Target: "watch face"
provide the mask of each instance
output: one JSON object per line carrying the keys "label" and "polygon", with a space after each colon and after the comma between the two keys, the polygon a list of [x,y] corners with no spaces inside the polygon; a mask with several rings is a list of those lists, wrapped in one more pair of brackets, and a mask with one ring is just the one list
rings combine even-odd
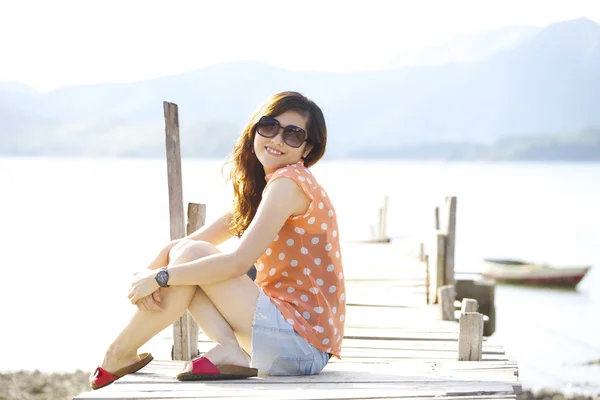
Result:
{"label": "watch face", "polygon": [[165,286],[167,282],[168,278],[167,272],[165,271],[159,271],[156,276],[156,279],[160,286]]}

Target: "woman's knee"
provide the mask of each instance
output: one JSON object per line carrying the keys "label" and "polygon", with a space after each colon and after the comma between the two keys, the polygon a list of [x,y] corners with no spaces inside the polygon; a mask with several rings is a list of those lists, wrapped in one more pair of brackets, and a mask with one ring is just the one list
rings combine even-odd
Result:
{"label": "woman's knee", "polygon": [[169,264],[174,261],[181,262],[186,262],[210,255],[219,253],[219,250],[211,243],[203,241],[197,241],[188,239],[184,239],[174,246],[169,253]]}

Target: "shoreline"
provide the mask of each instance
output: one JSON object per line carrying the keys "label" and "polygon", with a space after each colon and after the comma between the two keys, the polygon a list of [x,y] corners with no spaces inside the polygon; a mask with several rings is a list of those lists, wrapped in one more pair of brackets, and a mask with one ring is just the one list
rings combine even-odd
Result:
{"label": "shoreline", "polygon": [[[88,380],[90,372],[78,370],[70,373],[47,373],[36,371],[0,372],[0,400],[70,400],[75,396],[90,390]],[[600,400],[600,393],[594,395],[567,393],[551,389],[542,389],[534,391],[526,390],[518,396],[518,400]]]}

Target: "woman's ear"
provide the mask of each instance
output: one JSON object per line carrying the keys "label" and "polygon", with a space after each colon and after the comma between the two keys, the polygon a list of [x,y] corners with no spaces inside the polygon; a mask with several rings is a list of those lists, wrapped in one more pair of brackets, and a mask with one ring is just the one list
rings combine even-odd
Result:
{"label": "woman's ear", "polygon": [[302,158],[306,158],[311,151],[313,147],[312,144],[307,144],[305,147]]}

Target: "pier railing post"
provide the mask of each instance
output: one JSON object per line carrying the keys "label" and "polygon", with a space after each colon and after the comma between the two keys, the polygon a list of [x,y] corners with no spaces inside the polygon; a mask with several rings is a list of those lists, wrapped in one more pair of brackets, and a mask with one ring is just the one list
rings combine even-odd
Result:
{"label": "pier railing post", "polygon": [[446,285],[439,288],[438,292],[438,296],[440,315],[441,320],[456,321],[455,314],[455,310],[454,305],[456,294],[455,289],[453,285]]}
{"label": "pier railing post", "polygon": [[[438,291],[441,286],[455,284],[455,273],[454,262],[456,235],[456,210],[457,200],[455,196],[445,198],[444,206],[442,210],[438,207],[435,208],[436,246],[436,263],[435,276],[431,281],[432,286],[429,289],[430,293],[430,297],[435,304],[439,301],[437,297]],[[439,220],[441,215],[442,221]]]}
{"label": "pier railing post", "polygon": [[[191,358],[194,358],[198,353],[198,338],[199,328],[196,322],[187,310],[184,315],[180,320],[175,322],[180,324],[182,343],[181,347],[185,348],[189,347],[189,353]],[[188,222],[186,228],[186,234],[188,235],[194,232],[204,226],[206,218],[206,204],[188,203],[188,208],[187,212],[188,218]]]}
{"label": "pier railing post", "polygon": [[[170,236],[171,240],[182,238],[185,234],[185,220],[183,204],[182,175],[178,110],[177,104],[164,101],[163,106],[165,125],[165,136],[169,201],[170,229]],[[190,360],[195,354],[192,355],[188,328],[188,317],[186,313],[177,321],[173,325],[173,336],[174,342],[172,352],[172,358],[175,360]]]}
{"label": "pier railing post", "polygon": [[461,311],[462,313],[471,312],[477,312],[478,310],[478,304],[477,300],[468,298],[464,298],[462,301],[461,306]]}
{"label": "pier railing post", "polygon": [[456,233],[456,219],[457,199],[454,195],[450,197],[446,197],[445,202],[445,227],[444,232],[446,236],[445,251],[444,285],[455,285],[455,277],[454,273],[455,269],[454,265],[455,255]]}
{"label": "pier railing post", "polygon": [[429,255],[425,254],[424,256],[424,260],[426,272],[425,282],[426,290],[425,289],[426,297],[426,304],[431,304],[431,299],[430,288],[431,284],[430,279],[430,272]]}
{"label": "pier railing post", "polygon": [[377,240],[380,242],[384,242],[389,241],[386,230],[388,206],[388,199],[389,201],[388,195],[384,196],[382,206],[379,211],[379,217],[378,236]]}
{"label": "pier railing post", "polygon": [[458,361],[481,361],[482,357],[483,326],[484,324],[483,315],[476,312],[464,312],[460,314],[459,323],[459,336]]}
{"label": "pier railing post", "polygon": [[436,238],[436,259],[435,268],[433,268],[434,273],[432,275],[430,282],[431,286],[430,290],[433,303],[439,303],[438,293],[440,288],[445,285],[444,279],[445,275],[445,263],[446,239],[446,235],[438,232]]}

